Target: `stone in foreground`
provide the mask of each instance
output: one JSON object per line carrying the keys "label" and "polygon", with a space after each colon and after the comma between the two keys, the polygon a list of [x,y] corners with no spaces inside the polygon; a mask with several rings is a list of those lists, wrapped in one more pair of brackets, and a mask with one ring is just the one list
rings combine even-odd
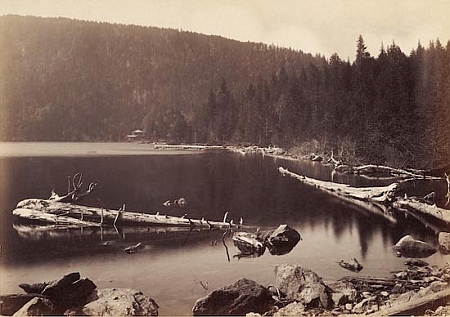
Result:
{"label": "stone in foreground", "polygon": [[101,289],[94,292],[93,297],[94,300],[84,306],[81,313],[84,315],[99,316],[157,316],[159,307],[154,300],[144,295],[138,291],[130,289],[117,289],[114,288],[110,289]]}
{"label": "stone in foreground", "polygon": [[309,307],[318,307],[329,308],[332,302],[328,293],[327,288],[320,277],[314,272],[308,269],[296,265],[280,264],[275,269],[275,284],[278,289],[286,295],[288,299],[298,301]]}
{"label": "stone in foreground", "polygon": [[252,280],[243,278],[231,285],[223,287],[212,292],[205,297],[197,300],[192,310],[194,315],[244,315],[251,312],[262,314],[271,309],[273,302],[272,296],[268,289]]}

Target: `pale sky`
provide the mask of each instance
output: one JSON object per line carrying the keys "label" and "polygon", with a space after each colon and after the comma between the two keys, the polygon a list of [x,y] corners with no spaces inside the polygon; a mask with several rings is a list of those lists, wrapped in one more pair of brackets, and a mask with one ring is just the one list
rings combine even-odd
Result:
{"label": "pale sky", "polygon": [[335,52],[343,59],[354,60],[357,38],[361,33],[371,55],[378,56],[382,41],[385,47],[394,41],[407,54],[421,42],[423,46],[428,46],[429,41],[439,39],[445,46],[450,37],[450,0],[277,0],[123,0],[0,0],[0,15],[9,14],[29,15],[47,17],[64,17],[85,20],[170,28],[192,31],[204,34],[212,34],[243,41],[261,42],[301,50],[307,53],[319,53],[328,57]]}

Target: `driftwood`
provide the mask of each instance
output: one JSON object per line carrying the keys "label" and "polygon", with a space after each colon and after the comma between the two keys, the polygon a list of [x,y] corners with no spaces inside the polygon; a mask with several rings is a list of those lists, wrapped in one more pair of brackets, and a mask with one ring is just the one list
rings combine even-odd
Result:
{"label": "driftwood", "polygon": [[410,199],[398,198],[394,203],[393,201],[393,206],[398,209],[405,210],[413,213],[417,212],[424,215],[428,215],[440,220],[446,223],[446,224],[450,224],[450,210],[440,208],[435,205],[431,205],[424,203],[412,198]]}
{"label": "driftwood", "polygon": [[375,177],[380,176],[403,177],[401,178],[409,177],[421,179],[438,180],[442,180],[442,178],[433,176],[426,175],[424,171],[409,171],[401,169],[398,169],[390,167],[377,165],[361,165],[363,166],[352,167],[352,171],[356,174],[364,175],[369,176],[373,176]]}
{"label": "driftwood", "polygon": [[405,315],[410,315],[412,310],[419,308],[428,304],[439,300],[446,299],[450,298],[450,288],[431,294],[427,295],[417,299],[408,301],[409,302],[398,304],[393,306],[379,311],[371,315],[376,316],[384,316]]}
{"label": "driftwood", "polygon": [[168,226],[195,227],[211,229],[223,229],[241,226],[226,222],[191,219],[185,215],[181,217],[170,216],[157,213],[153,214],[142,213],[122,210],[124,207],[118,210],[90,207],[61,202],[54,200],[32,199],[27,199],[18,203],[17,208],[13,210],[13,214],[22,219],[54,224],[61,224],[69,226],[78,226],[82,227],[99,226],[103,224],[117,225]]}
{"label": "driftwood", "polygon": [[374,213],[379,214],[395,224],[396,220],[388,211],[387,207],[394,198],[399,184],[394,183],[387,186],[377,187],[363,187],[359,188],[348,186],[350,185],[319,180],[291,172],[282,167],[277,168],[281,174],[293,177],[303,183],[317,188],[329,194],[330,195]]}
{"label": "driftwood", "polygon": [[68,175],[68,191],[66,195],[62,196],[57,195],[56,192],[52,191],[52,194],[49,200],[54,200],[60,202],[73,203],[81,201],[82,198],[90,194],[94,190],[98,183],[94,182],[90,183],[87,191],[83,192],[80,190],[83,184],[82,180],[83,176],[81,173],[76,173],[71,179]]}

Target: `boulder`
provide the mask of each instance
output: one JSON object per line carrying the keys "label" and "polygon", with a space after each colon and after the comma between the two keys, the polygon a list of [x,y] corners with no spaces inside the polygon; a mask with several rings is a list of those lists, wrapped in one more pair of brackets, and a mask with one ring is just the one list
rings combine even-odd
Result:
{"label": "boulder", "polygon": [[343,281],[338,281],[333,283],[327,284],[328,288],[331,290],[331,297],[335,306],[345,305],[348,303],[355,303],[360,295],[353,284],[349,282]]}
{"label": "boulder", "polygon": [[42,293],[45,288],[50,284],[54,282],[42,282],[44,283],[27,284],[23,284],[17,285],[21,288],[27,293],[31,294],[38,294]]}
{"label": "boulder", "polygon": [[267,248],[272,255],[281,255],[289,253],[297,244],[301,239],[300,234],[294,229],[285,224],[282,224],[276,229],[271,232],[265,239]]}
{"label": "boulder", "polygon": [[88,299],[96,288],[96,285],[88,278],[78,280],[62,289],[58,295],[53,295],[51,299],[59,306],[65,309],[68,309],[74,307],[82,306],[88,302]]}
{"label": "boulder", "polygon": [[16,312],[15,312],[13,316],[30,316],[53,315],[60,315],[63,313],[59,309],[55,308],[52,302],[48,299],[40,297],[34,297],[21,308]]}
{"label": "boulder", "polygon": [[411,235],[406,235],[397,242],[394,247],[396,251],[400,256],[409,257],[425,258],[435,253],[437,250],[433,247],[427,243],[419,240],[415,240]]}
{"label": "boulder", "polygon": [[42,294],[50,297],[57,296],[61,293],[61,290],[80,279],[80,274],[77,272],[73,272],[75,273],[71,273],[64,276],[60,279],[49,284],[43,289]]}
{"label": "boulder", "polygon": [[294,265],[282,264],[275,267],[275,286],[291,300],[297,300],[309,307],[318,307],[329,308],[331,305],[331,301],[326,286],[318,275],[313,271]]}
{"label": "boulder", "polygon": [[[85,305],[81,310],[81,314],[85,315],[100,316],[157,316],[159,307],[154,300],[138,291],[130,289],[114,289],[102,289],[95,291],[92,297],[91,296],[92,301]],[[80,313],[76,312],[74,313],[78,314]]]}
{"label": "boulder", "polygon": [[35,297],[39,295],[36,294],[12,294],[8,295],[4,295],[0,296],[0,315],[6,316],[10,316],[17,312],[20,309],[27,303]]}
{"label": "boulder", "polygon": [[441,253],[446,254],[450,254],[450,233],[446,232],[440,232],[438,236],[438,242]]}
{"label": "boulder", "polygon": [[192,310],[194,315],[244,315],[251,312],[263,314],[264,313],[272,308],[274,302],[270,292],[268,289],[252,280],[243,278],[231,285],[226,286],[219,289],[215,290],[205,297],[197,300]]}

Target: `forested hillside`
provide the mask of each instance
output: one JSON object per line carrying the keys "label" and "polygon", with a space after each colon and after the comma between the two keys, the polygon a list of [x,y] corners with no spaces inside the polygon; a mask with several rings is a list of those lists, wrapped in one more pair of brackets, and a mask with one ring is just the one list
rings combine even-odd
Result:
{"label": "forested hillside", "polygon": [[437,167],[448,163],[450,155],[450,43],[444,45],[437,39],[406,54],[394,43],[380,49],[378,57],[369,55],[362,36],[355,41],[355,61],[343,61],[336,53],[328,59],[293,50],[256,43],[245,43],[218,37],[175,30],[79,21],[66,19],[49,19],[30,17],[0,16],[0,94],[0,139],[4,141],[88,141],[92,140],[121,141],[132,129],[144,129],[149,140],[164,140],[170,142],[237,143],[270,144],[313,151],[331,151],[347,159],[356,159],[398,166]]}

